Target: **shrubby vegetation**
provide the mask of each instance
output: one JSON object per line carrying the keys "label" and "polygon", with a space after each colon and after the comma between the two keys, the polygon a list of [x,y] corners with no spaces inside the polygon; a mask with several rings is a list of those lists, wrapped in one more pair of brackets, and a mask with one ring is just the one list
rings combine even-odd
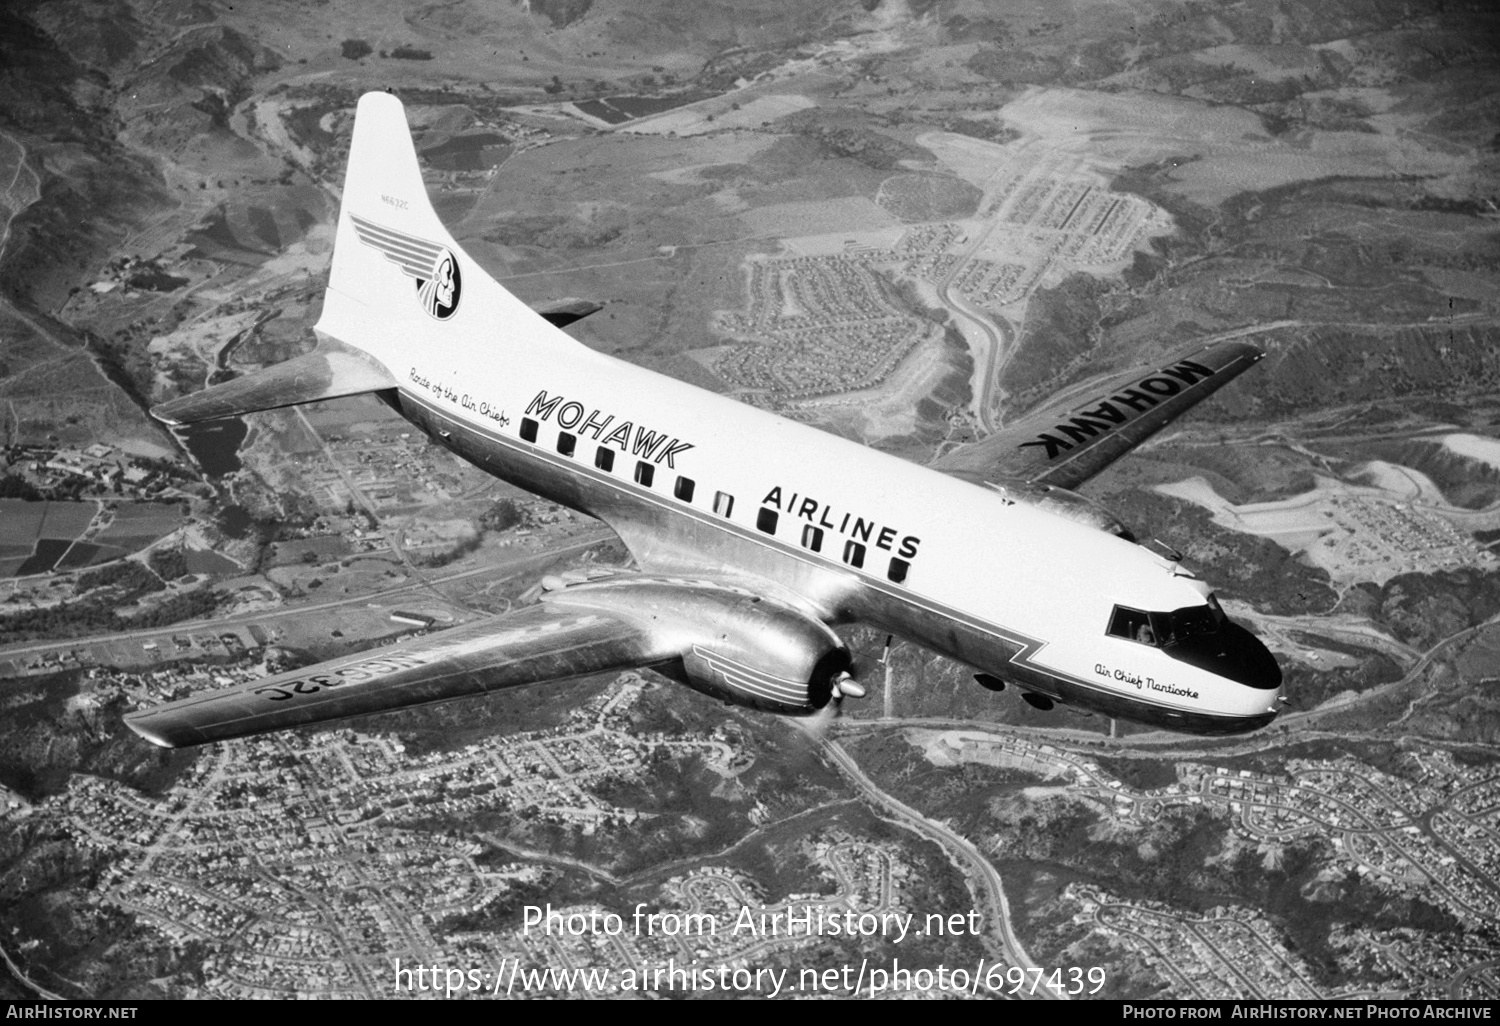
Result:
{"label": "shrubby vegetation", "polygon": [[164,581],[187,573],[184,555],[176,549],[151,553],[151,569],[134,559],[122,559],[81,573],[76,580],[74,594],[82,597],[52,606],[25,610],[0,616],[0,635],[16,642],[37,638],[58,639],[158,627],[184,620],[206,617],[219,605],[221,593],[206,588],[173,595],[131,614],[121,614],[122,607],[132,605],[143,597],[166,589]]}

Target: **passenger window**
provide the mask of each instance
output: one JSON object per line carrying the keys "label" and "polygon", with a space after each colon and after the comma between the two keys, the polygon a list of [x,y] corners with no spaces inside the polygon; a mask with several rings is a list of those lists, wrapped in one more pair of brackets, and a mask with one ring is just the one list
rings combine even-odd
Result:
{"label": "passenger window", "polygon": [[716,492],[713,507],[715,513],[729,519],[732,515],[734,500],[732,496],[721,491]]}
{"label": "passenger window", "polygon": [[897,558],[892,558],[888,570],[888,577],[892,582],[900,584],[905,582],[910,565],[907,561]]}
{"label": "passenger window", "polygon": [[596,467],[607,472],[612,470],[614,459],[614,451],[606,447],[600,446],[596,452],[594,463]]}
{"label": "passenger window", "polygon": [[576,436],[567,432],[560,432],[557,444],[557,451],[561,454],[567,456],[573,456],[576,446]]}
{"label": "passenger window", "polygon": [[778,521],[778,512],[767,508],[761,508],[757,515],[757,528],[764,533],[775,534]]}
{"label": "passenger window", "polygon": [[520,427],[519,432],[522,439],[528,442],[535,442],[537,438],[538,424],[535,420],[528,418],[523,418],[520,423]]}
{"label": "passenger window", "polygon": [[849,541],[845,545],[843,557],[845,563],[856,568],[862,568],[865,555],[865,546],[859,542]]}
{"label": "passenger window", "polygon": [[676,481],[674,492],[676,498],[685,502],[691,502],[694,493],[695,485],[694,481],[685,477],[679,476]]}
{"label": "passenger window", "polygon": [[801,542],[804,547],[816,552],[820,551],[823,540],[823,530],[813,525],[804,525]]}
{"label": "passenger window", "polygon": [[654,478],[654,466],[644,461],[638,461],[636,465],[634,476],[635,481],[643,486],[650,487]]}

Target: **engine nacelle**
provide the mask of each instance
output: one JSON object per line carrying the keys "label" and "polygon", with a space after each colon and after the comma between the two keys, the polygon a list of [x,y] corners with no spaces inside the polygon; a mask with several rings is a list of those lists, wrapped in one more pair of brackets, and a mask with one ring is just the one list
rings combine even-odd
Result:
{"label": "engine nacelle", "polygon": [[711,582],[634,576],[574,585],[549,593],[543,601],[558,608],[596,611],[633,624],[645,635],[645,661],[699,690],[735,703],[782,713],[807,714],[826,706],[851,664],[850,653],[839,637],[821,621],[746,591]]}

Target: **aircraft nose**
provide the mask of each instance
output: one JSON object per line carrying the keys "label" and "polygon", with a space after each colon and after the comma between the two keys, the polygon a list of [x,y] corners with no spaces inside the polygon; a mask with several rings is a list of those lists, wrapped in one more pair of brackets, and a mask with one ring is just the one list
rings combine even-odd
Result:
{"label": "aircraft nose", "polygon": [[1239,673],[1233,675],[1240,683],[1267,690],[1281,690],[1281,665],[1264,642],[1244,628],[1235,624],[1242,636],[1238,643],[1235,660],[1239,665]]}
{"label": "aircraft nose", "polygon": [[1281,669],[1275,657],[1261,640],[1245,628],[1231,622],[1217,633],[1223,637],[1225,670],[1224,675],[1238,682],[1260,690],[1276,690],[1279,694],[1283,679]]}
{"label": "aircraft nose", "polygon": [[1196,635],[1168,648],[1173,657],[1232,681],[1258,690],[1278,691],[1282,683],[1282,674],[1278,663],[1267,647],[1254,634],[1232,621],[1225,621],[1215,632]]}

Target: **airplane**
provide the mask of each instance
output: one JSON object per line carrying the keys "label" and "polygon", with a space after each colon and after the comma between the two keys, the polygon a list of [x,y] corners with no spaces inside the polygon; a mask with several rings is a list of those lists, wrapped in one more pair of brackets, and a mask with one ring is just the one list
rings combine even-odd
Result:
{"label": "airplane", "polygon": [[403,106],[393,94],[368,93],[358,104],[329,280],[314,352],[165,403],[152,413],[172,427],[340,397],[372,394],[458,456],[507,482],[603,521],[624,541],[634,565],[545,577],[539,601],[510,613],[127,714],[128,727],[160,747],[188,746],[493,691],[625,669],[649,668],[730,703],[803,716],[863,691],[837,627],[861,623],[964,663],[993,691],[1012,682],[1037,709],[1060,703],[1177,731],[1211,735],[1253,731],[1271,723],[1284,704],[1279,664],[1256,636],[1226,616],[1207,584],[1166,555],[1136,543],[1119,519],[1073,490],[1263,356],[1252,345],[1231,341],[1212,344],[1109,382],[1084,403],[1026,418],[924,467],[596,352],[560,329],[600,307],[580,300],[529,308],[484,272],[449,235],[428,200]]}

